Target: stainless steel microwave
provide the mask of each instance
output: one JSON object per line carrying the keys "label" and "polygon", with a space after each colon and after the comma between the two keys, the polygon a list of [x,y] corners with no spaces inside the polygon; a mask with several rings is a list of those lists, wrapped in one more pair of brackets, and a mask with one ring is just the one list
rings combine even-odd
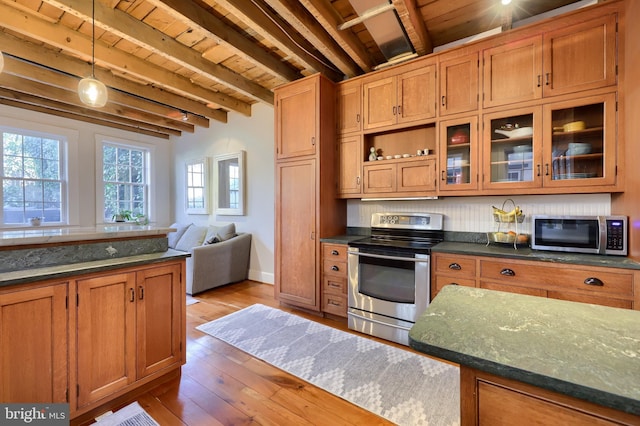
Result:
{"label": "stainless steel microwave", "polygon": [[626,216],[564,216],[532,215],[532,238],[531,249],[610,255],[627,256],[628,230],[628,221]]}

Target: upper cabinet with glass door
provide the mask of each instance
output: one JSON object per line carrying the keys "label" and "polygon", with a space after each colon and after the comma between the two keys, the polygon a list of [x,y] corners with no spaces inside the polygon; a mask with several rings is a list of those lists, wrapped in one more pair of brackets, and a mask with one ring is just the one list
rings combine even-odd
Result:
{"label": "upper cabinet with glass door", "polygon": [[616,175],[615,94],[606,94],[550,104],[544,106],[545,135],[549,135],[550,146],[544,151],[544,185],[550,187],[558,186],[583,187],[593,188],[598,185],[610,186],[616,184]]}
{"label": "upper cabinet with glass door", "polygon": [[523,189],[540,187],[542,183],[540,162],[541,158],[542,136],[542,108],[538,106],[485,115],[484,130],[484,140],[490,142],[484,144],[483,161],[483,189],[501,189],[514,188]]}
{"label": "upper cabinet with glass door", "polygon": [[439,192],[474,190],[478,190],[478,120],[476,116],[444,121],[440,123],[440,141],[439,156],[440,167]]}

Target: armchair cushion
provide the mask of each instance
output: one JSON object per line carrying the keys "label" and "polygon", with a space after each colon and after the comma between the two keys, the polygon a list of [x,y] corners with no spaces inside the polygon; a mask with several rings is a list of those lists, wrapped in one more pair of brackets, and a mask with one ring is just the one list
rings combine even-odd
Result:
{"label": "armchair cushion", "polygon": [[174,223],[169,227],[177,229],[175,231],[167,234],[168,242],[168,246],[175,249],[178,242],[185,232],[192,224],[184,224]]}
{"label": "armchair cushion", "polygon": [[207,228],[202,226],[190,225],[186,230],[175,246],[175,250],[186,251],[190,251],[193,247],[201,246],[204,240],[206,233]]}
{"label": "armchair cushion", "polygon": [[237,235],[235,225],[234,223],[232,223],[222,226],[209,226],[204,241],[204,245],[225,241],[236,236]]}

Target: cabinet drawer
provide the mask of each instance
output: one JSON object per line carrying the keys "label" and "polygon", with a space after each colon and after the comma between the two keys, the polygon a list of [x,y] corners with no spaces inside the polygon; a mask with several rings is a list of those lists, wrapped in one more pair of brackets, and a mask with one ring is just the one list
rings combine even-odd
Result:
{"label": "cabinet drawer", "polygon": [[484,289],[507,292],[534,296],[547,297],[547,291],[539,288],[527,287],[506,284],[494,283],[487,282],[481,281],[479,287]]}
{"label": "cabinet drawer", "polygon": [[433,269],[436,274],[445,274],[451,276],[458,276],[468,278],[475,278],[476,274],[476,259],[472,257],[467,257],[460,255],[444,255],[438,254],[433,257],[434,261],[434,265]]}
{"label": "cabinet drawer", "polygon": [[323,275],[329,275],[345,277],[347,276],[347,262],[341,261],[337,261],[333,259],[326,259],[326,257],[323,261]]}
{"label": "cabinet drawer", "polygon": [[480,275],[482,279],[518,285],[531,284],[537,287],[553,290],[577,290],[629,296],[633,295],[633,277],[632,273],[616,272],[612,269],[607,269],[584,266],[585,267],[572,267],[568,265],[554,265],[524,262],[480,260]]}
{"label": "cabinet drawer", "polygon": [[345,317],[347,316],[347,296],[324,293],[322,296],[322,310],[323,312]]}
{"label": "cabinet drawer", "polygon": [[592,295],[586,294],[555,291],[549,291],[547,297],[555,299],[594,304],[618,308],[631,309],[633,308],[633,304],[631,300],[611,298],[600,295]]}
{"label": "cabinet drawer", "polygon": [[342,277],[326,276],[326,274],[323,278],[323,287],[322,289],[323,293],[341,294],[346,295],[348,286],[346,277]]}
{"label": "cabinet drawer", "polygon": [[346,262],[347,260],[347,252],[348,246],[340,244],[334,244],[322,243],[322,255],[323,259],[332,259],[341,261]]}
{"label": "cabinet drawer", "polygon": [[451,276],[437,275],[432,278],[433,279],[431,289],[432,290],[431,299],[435,297],[441,289],[447,285],[460,285],[470,287],[475,287],[475,279],[463,278],[456,276]]}

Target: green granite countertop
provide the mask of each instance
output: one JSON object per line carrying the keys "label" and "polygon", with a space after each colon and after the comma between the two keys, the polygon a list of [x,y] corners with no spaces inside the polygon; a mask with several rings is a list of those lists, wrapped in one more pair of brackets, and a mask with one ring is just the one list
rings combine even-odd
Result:
{"label": "green granite countertop", "polygon": [[178,259],[190,257],[190,253],[170,249],[164,252],[153,253],[94,261],[75,263],[38,268],[25,269],[0,273],[0,287],[5,286],[28,283],[47,279],[58,278],[62,278],[76,275],[115,269],[125,267],[161,262],[172,259]]}
{"label": "green granite countertop", "polygon": [[445,286],[409,332],[410,347],[424,353],[494,374],[523,382],[640,416],[640,311],[630,310],[459,286]]}
{"label": "green granite countertop", "polygon": [[321,238],[321,242],[327,243],[340,244],[347,244],[352,241],[364,238],[367,236],[365,235],[356,235],[347,234],[343,235],[338,235],[330,237],[325,238]]}
{"label": "green granite countertop", "polygon": [[511,245],[482,244],[465,242],[458,242],[447,241],[436,244],[433,248],[431,252],[452,253],[482,256],[528,260],[559,263],[566,263],[617,268],[634,269],[640,269],[640,262],[635,261],[623,256],[600,255],[590,254],[568,253],[551,251],[533,250],[527,247],[519,247],[516,249]]}

